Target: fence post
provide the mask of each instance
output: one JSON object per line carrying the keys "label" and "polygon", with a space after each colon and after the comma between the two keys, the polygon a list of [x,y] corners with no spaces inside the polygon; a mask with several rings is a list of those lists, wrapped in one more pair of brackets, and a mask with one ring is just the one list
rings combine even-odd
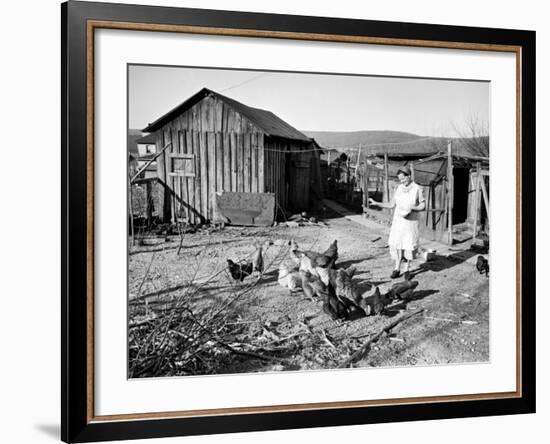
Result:
{"label": "fence post", "polygon": [[365,161],[364,165],[363,178],[363,207],[368,209],[370,207],[369,200],[369,178],[368,165]]}
{"label": "fence post", "polygon": [[475,187],[474,208],[474,212],[473,235],[473,240],[477,239],[477,233],[478,221],[480,209],[480,203],[479,194],[480,182],[481,168],[479,160],[476,164],[476,172]]}
{"label": "fence post", "polygon": [[129,183],[129,204],[130,220],[130,224],[131,240],[132,246],[135,246],[135,241],[134,224],[133,203],[133,199],[132,184],[130,180]]}
{"label": "fence post", "polygon": [[[383,198],[382,200],[386,200],[384,201],[389,202],[390,201],[389,190],[389,177],[388,158],[388,154],[384,152],[384,189],[385,199]],[[387,212],[389,213],[392,211],[390,210]]]}
{"label": "fence post", "polygon": [[449,140],[447,147],[447,194],[448,226],[448,244],[452,246],[453,240],[453,211],[454,189],[453,165],[452,152],[452,146]]}

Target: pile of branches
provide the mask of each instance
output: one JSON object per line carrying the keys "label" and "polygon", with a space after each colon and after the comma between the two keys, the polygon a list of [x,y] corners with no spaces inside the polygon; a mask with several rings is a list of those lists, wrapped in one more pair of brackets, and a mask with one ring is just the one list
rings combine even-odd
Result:
{"label": "pile of branches", "polygon": [[[217,302],[203,302],[210,293],[209,286],[217,278],[228,274],[224,267],[201,283],[190,281],[185,287],[170,295],[170,300],[144,301],[137,298],[129,302],[132,321],[129,325],[129,374],[131,378],[222,373],[238,356],[268,361],[277,360],[279,355],[288,351],[286,346],[280,347],[275,343],[266,349],[265,336],[251,337],[249,325],[240,319],[240,308],[255,296],[264,273],[253,276],[243,283],[233,283],[229,276],[225,276],[229,284],[223,298]],[[280,251],[266,269],[281,258]],[[269,351],[269,356],[263,353]],[[146,312],[142,313],[145,305]]]}

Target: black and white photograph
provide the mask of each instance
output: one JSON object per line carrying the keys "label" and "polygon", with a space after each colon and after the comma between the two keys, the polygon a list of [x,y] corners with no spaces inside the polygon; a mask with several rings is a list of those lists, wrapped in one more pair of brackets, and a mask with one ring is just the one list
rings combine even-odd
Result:
{"label": "black and white photograph", "polygon": [[360,367],[406,367],[489,362],[490,358],[489,250],[490,240],[490,82],[470,79],[436,79],[317,73],[262,71],[129,64],[128,69],[128,378],[140,378],[294,371],[313,371]]}

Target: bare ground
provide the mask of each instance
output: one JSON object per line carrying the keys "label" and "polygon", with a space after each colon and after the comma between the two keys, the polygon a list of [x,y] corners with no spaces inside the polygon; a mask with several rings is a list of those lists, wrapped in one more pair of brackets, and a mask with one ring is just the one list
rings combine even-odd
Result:
{"label": "bare ground", "polygon": [[[218,309],[231,310],[232,316],[224,319],[234,330],[225,329],[224,346],[216,338],[203,344],[193,365],[179,363],[177,358],[157,370],[155,376],[335,368],[389,323],[414,310],[423,309],[421,313],[402,322],[378,340],[354,366],[401,366],[480,362],[489,361],[489,304],[488,279],[478,274],[475,266],[465,261],[474,254],[464,250],[448,257],[438,256],[433,262],[412,266],[419,284],[411,301],[390,306],[382,314],[351,321],[335,321],[322,311],[321,302],[307,299],[302,292],[292,294],[276,282],[279,263],[288,259],[288,240],[295,239],[301,248],[322,251],[336,238],[339,246],[339,268],[354,265],[357,269],[354,279],[355,285],[367,292],[376,284],[384,293],[395,281],[388,279],[393,265],[386,246],[387,228],[369,229],[332,213],[325,221],[326,225],[309,225],[293,228],[282,225],[268,228],[244,228],[232,227],[185,234],[182,250],[178,256],[179,235],[147,239],[151,245],[131,247],[129,259],[129,325],[170,312],[173,302],[187,298],[189,303],[198,310]],[[266,271],[260,276],[252,276],[237,284],[226,271],[226,259],[243,259],[252,255],[257,246],[267,241],[274,242],[265,251]],[[190,285],[198,291],[189,293]]]}

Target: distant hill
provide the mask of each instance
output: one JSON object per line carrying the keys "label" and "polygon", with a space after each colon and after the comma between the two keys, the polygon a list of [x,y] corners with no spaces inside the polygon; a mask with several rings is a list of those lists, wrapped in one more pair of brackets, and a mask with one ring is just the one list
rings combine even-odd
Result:
{"label": "distant hill", "polygon": [[131,154],[136,154],[138,153],[136,141],[142,137],[143,137],[142,134],[141,130],[137,129],[130,129],[128,130],[127,139],[127,145],[128,153]]}
{"label": "distant hill", "polygon": [[368,156],[383,153],[394,154],[427,155],[439,152],[446,152],[449,139],[453,142],[453,153],[458,155],[489,156],[489,138],[485,136],[477,138],[457,138],[427,137],[405,132],[393,131],[367,131],[345,132],[301,131],[306,135],[314,138],[322,148],[333,148],[339,151],[348,153],[352,152],[356,153],[356,149],[360,147],[363,154]]}
{"label": "distant hill", "polygon": [[385,143],[398,143],[421,139],[424,137],[407,132],[393,131],[381,131],[374,130],[370,131],[339,132],[323,131],[301,131],[309,137],[313,137],[322,147],[329,148],[341,148],[365,146],[369,145]]}

